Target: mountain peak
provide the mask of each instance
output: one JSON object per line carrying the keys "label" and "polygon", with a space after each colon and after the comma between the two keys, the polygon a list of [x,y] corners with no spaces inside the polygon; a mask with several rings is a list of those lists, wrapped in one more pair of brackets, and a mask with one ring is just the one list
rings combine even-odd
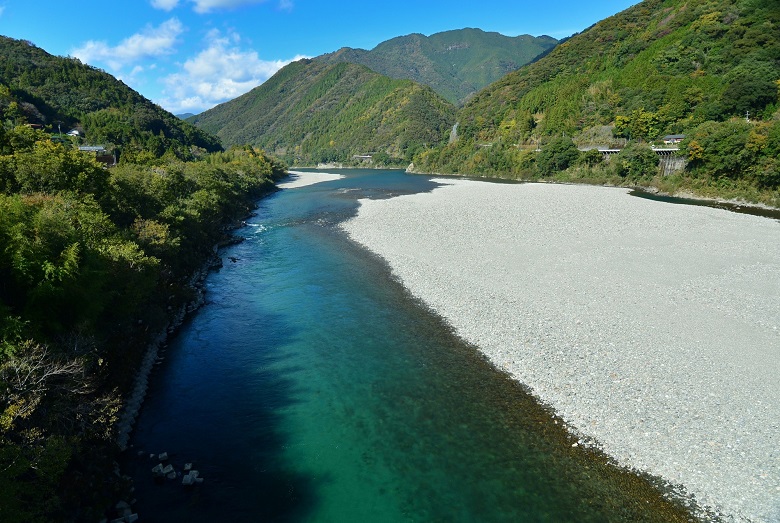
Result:
{"label": "mountain peak", "polygon": [[547,36],[537,38],[529,35],[510,37],[476,28],[465,28],[436,33],[429,36],[417,33],[396,37],[381,43],[369,51],[360,49],[342,48],[335,52],[319,56],[315,60],[330,63],[345,61],[364,65],[375,71],[396,79],[409,79],[429,86],[452,103],[462,104],[479,90],[548,51],[556,45],[557,41]]}

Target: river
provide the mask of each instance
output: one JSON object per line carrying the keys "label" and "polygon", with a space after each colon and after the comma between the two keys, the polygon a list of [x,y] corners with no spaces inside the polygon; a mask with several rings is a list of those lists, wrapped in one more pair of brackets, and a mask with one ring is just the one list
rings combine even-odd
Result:
{"label": "river", "polygon": [[[166,349],[164,362],[156,368],[123,467],[133,477],[140,521],[315,521],[319,522],[478,521],[686,521],[686,513],[663,498],[663,486],[616,468],[598,453],[582,448],[557,419],[516,383],[490,365],[475,348],[459,340],[444,322],[411,297],[391,275],[384,262],[350,242],[337,225],[356,211],[359,198],[382,198],[430,190],[437,185],[427,176],[407,175],[399,171],[348,170],[340,180],[280,191],[262,200],[256,214],[239,233],[247,241],[223,250],[224,268],[207,276],[207,304],[185,323]],[[177,472],[190,461],[205,480],[193,488],[182,487],[180,478],[155,483],[150,470],[160,461],[149,457],[165,451]]]}

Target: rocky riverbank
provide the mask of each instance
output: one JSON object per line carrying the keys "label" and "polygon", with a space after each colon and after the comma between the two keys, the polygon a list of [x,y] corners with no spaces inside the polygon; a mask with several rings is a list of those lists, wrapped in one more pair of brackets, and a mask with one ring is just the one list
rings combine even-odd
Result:
{"label": "rocky riverbank", "polygon": [[160,351],[166,346],[168,338],[180,327],[187,315],[201,307],[205,301],[205,292],[203,288],[203,283],[209,271],[222,265],[221,260],[216,254],[220,246],[215,246],[212,258],[198,271],[191,276],[188,286],[194,293],[194,298],[177,310],[172,312],[171,318],[161,331],[156,335],[146,348],[140,367],[137,369],[132,390],[127,396],[116,427],[117,431],[116,441],[121,451],[127,450],[132,428],[138,415],[148,387],[148,381],[154,365],[161,362]]}
{"label": "rocky riverbank", "polygon": [[705,508],[737,521],[767,522],[780,520],[780,463],[777,449],[780,415],[780,222],[703,207],[679,206],[630,197],[625,189],[541,184],[506,185],[444,179],[444,187],[427,194],[363,201],[358,216],[344,226],[352,238],[383,257],[407,288],[451,324],[458,335],[477,346],[499,368],[528,386],[542,402],[551,406],[584,441],[592,441],[622,465],[681,486]]}

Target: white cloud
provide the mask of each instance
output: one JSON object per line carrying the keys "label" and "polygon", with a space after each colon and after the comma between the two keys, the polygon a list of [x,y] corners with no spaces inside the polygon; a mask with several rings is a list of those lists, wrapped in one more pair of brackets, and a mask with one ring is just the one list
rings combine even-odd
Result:
{"label": "white cloud", "polygon": [[254,50],[242,49],[234,45],[241,39],[234,32],[225,37],[215,30],[210,33],[206,48],[183,64],[181,72],[168,76],[163,80],[165,84],[164,99],[159,103],[174,113],[187,112],[199,112],[242,95],[265,81],[288,63],[305,57],[299,56],[289,60],[262,60]]}
{"label": "white cloud", "polygon": [[[202,14],[209,13],[214,11],[235,9],[246,6],[254,5],[267,2],[269,0],[187,0],[194,5],[193,8],[195,12]],[[149,0],[153,8],[170,11],[178,7],[182,0]],[[293,8],[294,4],[293,0],[278,0],[278,9],[289,11]]]}
{"label": "white cloud", "polygon": [[70,54],[83,62],[91,64],[104,63],[115,71],[149,57],[157,57],[173,53],[179,36],[183,33],[184,29],[180,21],[175,17],[156,27],[147,27],[143,30],[125,39],[118,45],[113,47],[102,41],[88,41],[81,47],[73,50]]}
{"label": "white cloud", "polygon": [[7,7],[3,6],[0,6],[0,17],[2,17],[5,9]]}
{"label": "white cloud", "polygon": [[[268,2],[270,0],[186,0],[193,5],[193,10],[200,14],[204,14],[222,10],[230,10],[239,8]],[[152,7],[170,12],[181,4],[182,0],[149,0]],[[281,11],[292,11],[294,4],[294,0],[278,0],[277,8]]]}
{"label": "white cloud", "polygon": [[240,7],[262,3],[267,0],[191,0],[195,5],[194,10],[198,13],[208,13],[215,10],[228,9],[232,9]]}
{"label": "white cloud", "polygon": [[172,10],[178,6],[179,0],[151,0],[151,4],[154,8],[163,10],[168,11]]}

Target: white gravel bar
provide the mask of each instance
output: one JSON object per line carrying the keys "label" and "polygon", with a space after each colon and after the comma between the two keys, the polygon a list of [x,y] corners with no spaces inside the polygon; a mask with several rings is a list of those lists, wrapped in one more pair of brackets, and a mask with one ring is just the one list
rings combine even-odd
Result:
{"label": "white gravel bar", "polygon": [[288,171],[288,175],[285,180],[277,184],[277,187],[281,189],[287,189],[298,188],[319,183],[335,180],[345,177],[342,175],[333,173],[319,172]]}
{"label": "white gravel bar", "polygon": [[629,196],[627,189],[543,184],[500,184],[440,178],[441,187],[427,193],[382,200],[362,200],[358,215],[343,225],[350,237],[385,259],[396,276],[416,296],[452,325],[458,335],[483,351],[495,365],[529,387],[542,402],[552,407],[586,443],[597,445],[624,466],[658,476],[692,494],[700,504],[735,521],[780,522],[780,221],[710,208],[668,204]]}

